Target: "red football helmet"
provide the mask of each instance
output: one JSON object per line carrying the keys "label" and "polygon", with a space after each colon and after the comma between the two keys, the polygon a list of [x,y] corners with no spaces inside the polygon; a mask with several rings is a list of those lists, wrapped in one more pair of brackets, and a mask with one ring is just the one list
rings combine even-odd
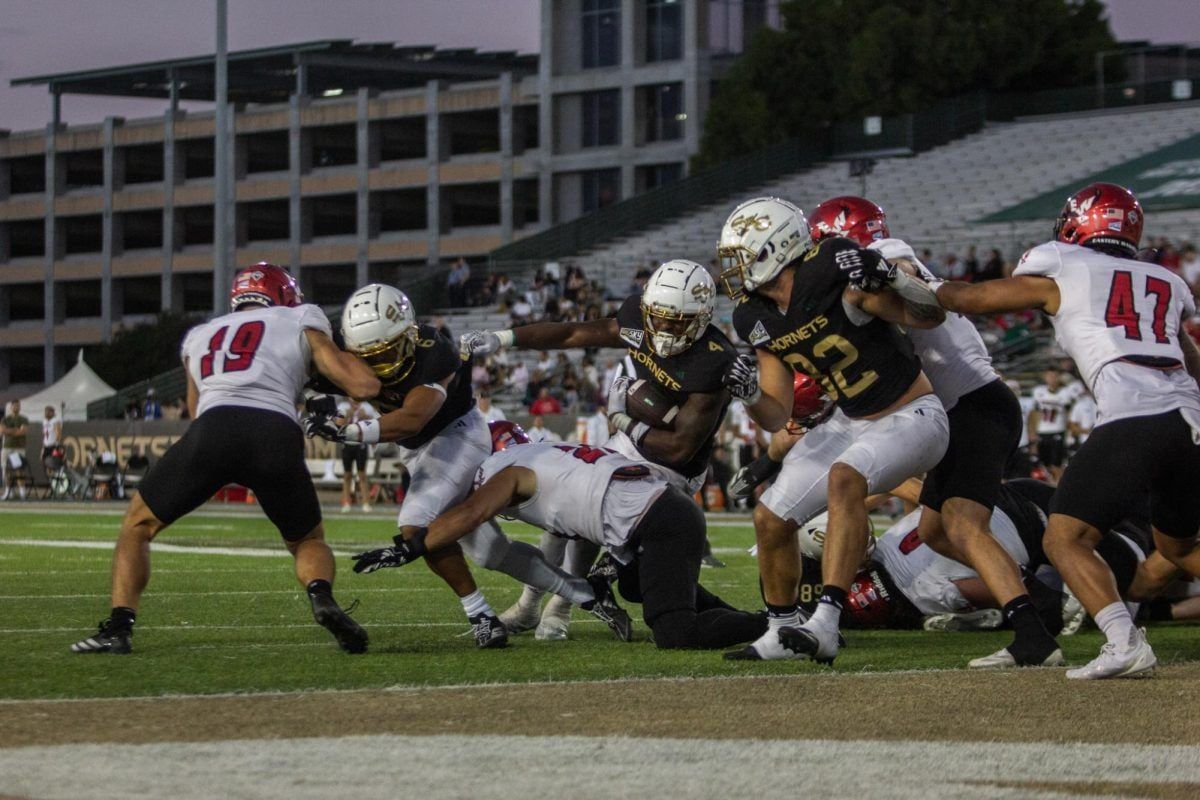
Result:
{"label": "red football helmet", "polygon": [[530,439],[521,426],[514,422],[505,420],[499,420],[488,423],[492,438],[492,452],[496,453],[507,449],[512,446],[530,443]]}
{"label": "red football helmet", "polygon": [[284,306],[293,307],[303,303],[303,296],[295,279],[285,268],[265,262],[261,262],[240,270],[235,274],[230,293],[231,309],[236,310],[245,304],[251,303],[268,306]]}
{"label": "red football helmet", "polygon": [[1080,245],[1087,244],[1116,246],[1134,256],[1139,245],[1144,225],[1144,216],[1138,199],[1127,189],[1116,184],[1100,182],[1085,187],[1069,197],[1055,225],[1054,238],[1061,242]]}
{"label": "red football helmet", "polygon": [[834,236],[849,238],[863,247],[867,247],[874,241],[890,237],[885,213],[881,207],[865,198],[854,196],[841,196],[823,202],[809,215],[810,235],[814,242]]}
{"label": "red football helmet", "polygon": [[806,374],[798,372],[794,374],[793,397],[793,404],[790,421],[786,424],[790,433],[797,434],[813,427],[825,418],[833,408],[833,399],[823,391],[819,383]]}
{"label": "red football helmet", "polygon": [[882,571],[877,569],[862,570],[857,574],[847,593],[847,601],[845,609],[851,619],[853,628],[880,628],[889,627],[894,617],[900,613],[903,600]]}

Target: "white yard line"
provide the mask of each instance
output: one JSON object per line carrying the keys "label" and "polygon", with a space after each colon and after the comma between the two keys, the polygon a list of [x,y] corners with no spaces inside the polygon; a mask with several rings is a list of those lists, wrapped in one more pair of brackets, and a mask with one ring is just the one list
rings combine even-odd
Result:
{"label": "white yard line", "polygon": [[945,798],[1063,798],[1065,793],[1022,787],[1019,782],[1095,784],[1100,797],[1102,781],[1153,785],[1200,780],[1200,748],[1177,746],[962,742],[674,739],[561,736],[372,735],[361,736],[130,745],[84,744],[0,749],[0,789],[10,794],[87,800],[149,796],[184,800],[233,796],[280,800],[322,799],[347,793],[369,800],[410,796],[425,799],[484,797],[497,799],[568,796],[576,800],[658,796],[700,798],[886,797],[901,800],[941,800]]}

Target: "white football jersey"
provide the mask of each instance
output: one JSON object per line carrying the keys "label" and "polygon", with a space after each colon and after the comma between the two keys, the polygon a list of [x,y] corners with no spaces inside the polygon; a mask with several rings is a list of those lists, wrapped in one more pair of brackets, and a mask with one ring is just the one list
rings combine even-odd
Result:
{"label": "white football jersey", "polygon": [[309,377],[311,351],[304,332],[311,329],[332,336],[328,320],[317,306],[305,304],[295,307],[255,307],[221,316],[191,329],[184,340],[181,352],[190,376],[199,390],[197,416],[214,407],[233,406],[273,411],[297,420],[297,399]]}
{"label": "white football jersey", "polygon": [[653,476],[648,469],[610,450],[575,444],[532,443],[510,447],[489,457],[479,469],[475,484],[481,484],[507,467],[516,466],[532,470],[537,475],[537,491],[534,497],[504,511],[505,515],[558,534],[587,540],[610,550],[624,559],[623,549],[642,515],[667,487],[666,482]]}
{"label": "white football jersey", "polygon": [[[882,565],[908,600],[923,614],[962,613],[973,609],[953,581],[978,577],[977,573],[969,567],[940,555],[921,541],[917,533],[921,512],[918,508],[892,526],[878,539],[872,560]],[[998,507],[993,511],[990,521],[990,529],[999,543],[1020,566],[1029,564],[1029,556],[1012,520]]]}
{"label": "white football jersey", "polygon": [[[963,315],[947,311],[945,322],[934,329],[908,329],[908,334],[921,361],[921,366],[946,410],[951,410],[961,397],[999,378],[993,366],[987,348],[974,324]],[[936,278],[917,257],[912,248],[902,240],[891,238],[874,241],[870,247],[888,259],[908,258],[927,281]]]}
{"label": "white football jersey", "polygon": [[1074,398],[1074,392],[1070,391],[1070,387],[1062,386],[1055,390],[1051,390],[1047,385],[1042,384],[1035,387],[1032,392],[1033,408],[1039,412],[1038,435],[1062,434],[1066,430],[1069,409]]}
{"label": "white football jersey", "polygon": [[1121,418],[1160,414],[1173,409],[1190,409],[1200,416],[1200,390],[1184,369],[1154,369],[1131,362],[1148,360],[1164,364],[1184,364],[1179,338],[1182,319],[1196,313],[1191,291],[1179,276],[1162,267],[1125,258],[1119,258],[1077,245],[1049,242],[1027,250],[1014,274],[1049,277],[1058,284],[1061,299],[1058,313],[1051,316],[1059,345],[1074,359],[1098,406],[1098,425]]}
{"label": "white football jersey", "polygon": [[1096,423],[1097,413],[1096,403],[1090,395],[1084,395],[1077,400],[1070,411],[1069,421],[1081,429],[1075,436],[1075,445],[1082,445],[1087,439]]}
{"label": "white football jersey", "polygon": [[1022,431],[1021,438],[1019,442],[1019,448],[1023,448],[1027,446],[1030,440],[1028,423],[1030,415],[1035,406],[1032,398],[1024,395],[1019,395],[1018,400],[1021,409],[1022,419]]}

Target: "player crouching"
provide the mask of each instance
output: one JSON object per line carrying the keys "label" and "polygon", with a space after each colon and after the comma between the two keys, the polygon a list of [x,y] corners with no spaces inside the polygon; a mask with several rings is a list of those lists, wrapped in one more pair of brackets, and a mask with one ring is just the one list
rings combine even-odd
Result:
{"label": "player crouching", "polygon": [[[570,537],[582,538],[605,548],[621,566],[617,569],[623,594],[636,595],[643,607],[643,617],[659,648],[721,648],[756,639],[766,629],[762,615],[734,610],[697,586],[705,536],[704,515],[690,498],[642,465],[610,450],[583,445],[541,443],[507,447],[483,462],[478,478],[479,488],[467,499],[432,522],[428,529],[411,538],[396,537],[394,546],[357,555],[356,572],[401,565],[449,546],[500,514]],[[595,589],[597,599],[607,594],[606,586]]]}
{"label": "player crouching", "polygon": [[232,312],[192,329],[183,342],[182,356],[188,379],[187,402],[192,425],[143,479],[125,514],[112,565],[112,611],[97,633],[72,645],[75,653],[130,653],[131,637],[140,598],[150,578],[150,542],[167,526],[206,502],[220,487],[234,482],[250,489],[294,556],[296,576],[308,592],[315,620],[333,634],[343,650],[357,654],[367,650],[368,634],[338,606],[331,593],[336,563],[324,537],[319,502],[304,460],[304,437],[297,420],[295,401],[309,377],[310,366],[352,398],[373,397],[380,384],[368,366],[333,344],[329,322],[317,306],[305,304],[293,277],[279,266],[262,263],[236,273],[230,295]]}

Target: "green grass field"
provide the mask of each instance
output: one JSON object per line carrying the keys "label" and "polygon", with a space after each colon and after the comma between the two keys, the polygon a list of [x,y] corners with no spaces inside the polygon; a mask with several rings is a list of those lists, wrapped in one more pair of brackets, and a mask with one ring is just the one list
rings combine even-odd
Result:
{"label": "green grass field", "polygon": [[[338,599],[345,605],[357,597],[361,602],[355,614],[372,635],[371,652],[360,657],[340,653],[326,632],[313,624],[306,599],[293,577],[290,560],[265,518],[201,513],[179,522],[158,539],[161,545],[225,549],[225,553],[155,552],[151,583],[140,610],[132,657],[80,656],[68,652],[69,644],[89,633],[108,610],[110,548],[120,519],[118,507],[98,505],[69,512],[4,509],[0,516],[0,698],[66,698],[540,681],[670,676],[770,675],[827,669],[810,664],[726,662],[715,652],[660,652],[649,643],[637,608],[629,609],[637,621],[634,643],[618,643],[601,624],[578,610],[567,642],[538,642],[529,633],[514,637],[506,651],[479,651],[473,646],[457,599],[421,564],[361,577],[350,572],[348,558],[339,558]],[[842,671],[954,668],[1007,642],[1007,633],[853,632],[834,669]],[[704,585],[740,607],[759,607],[755,562],[745,551],[754,538],[748,524],[719,520],[710,529],[711,540],[729,567],[701,573]],[[394,531],[390,519],[332,515],[326,522],[332,546],[342,554],[386,542]],[[1162,626],[1151,634],[1161,664],[1200,659],[1200,643],[1191,627]],[[501,574],[476,570],[477,579],[498,613],[516,599],[521,586]],[[1068,659],[1077,664],[1093,656],[1100,644],[1097,632],[1086,631],[1063,642]],[[510,523],[509,534],[536,542],[536,530]]]}

